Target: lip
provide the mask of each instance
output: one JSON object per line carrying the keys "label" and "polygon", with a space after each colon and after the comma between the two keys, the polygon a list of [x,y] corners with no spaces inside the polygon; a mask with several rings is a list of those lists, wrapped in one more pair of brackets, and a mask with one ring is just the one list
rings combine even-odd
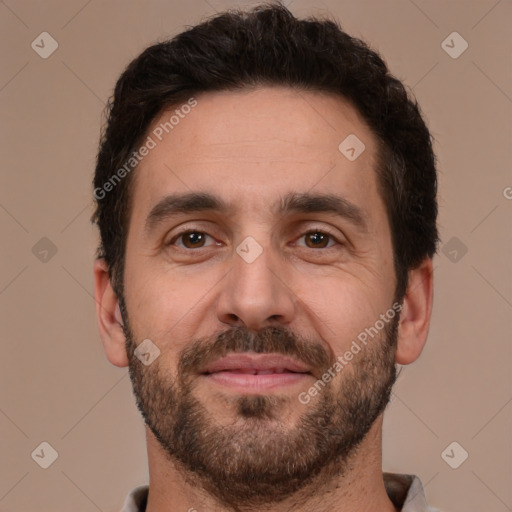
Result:
{"label": "lip", "polygon": [[224,371],[233,371],[238,370],[242,373],[258,373],[262,372],[269,373],[284,373],[285,371],[296,373],[307,373],[311,370],[303,364],[290,357],[279,354],[236,353],[221,358],[207,365],[202,371],[202,373],[214,373]]}
{"label": "lip", "polygon": [[231,354],[207,365],[201,373],[211,382],[243,391],[255,391],[274,388],[294,384],[306,378],[311,376],[309,368],[303,364],[290,357],[279,354]]}

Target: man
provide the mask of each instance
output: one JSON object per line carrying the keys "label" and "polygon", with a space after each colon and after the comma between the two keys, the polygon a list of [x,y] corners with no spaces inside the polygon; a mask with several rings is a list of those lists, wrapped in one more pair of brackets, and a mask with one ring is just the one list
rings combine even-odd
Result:
{"label": "man", "polygon": [[97,160],[94,191],[101,244],[94,267],[98,322],[106,354],[112,365],[129,368],[137,403],[146,423],[150,483],[129,493],[123,511],[204,511],[430,511],[418,477],[381,473],[382,418],[396,376],[395,363],[406,365],[417,359],[427,338],[433,298],[432,258],[437,246],[436,170],[430,135],[416,105],[378,55],[330,21],[298,20],[283,6],[277,5],[224,13],[148,49],[133,61],[117,82]]}

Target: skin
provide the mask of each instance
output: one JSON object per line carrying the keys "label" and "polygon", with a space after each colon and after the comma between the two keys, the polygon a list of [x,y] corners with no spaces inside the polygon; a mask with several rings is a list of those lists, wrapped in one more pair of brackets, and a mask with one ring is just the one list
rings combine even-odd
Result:
{"label": "skin", "polygon": [[[334,355],[344,355],[354,338],[392,306],[396,281],[390,228],[382,198],[378,192],[375,168],[376,140],[355,109],[340,97],[317,92],[301,92],[283,87],[261,87],[253,90],[207,93],[196,96],[198,104],[143,160],[137,170],[127,244],[124,282],[126,305],[132,329],[139,341],[149,337],[162,350],[157,362],[175,376],[179,354],[191,341],[236,325],[255,330],[271,325],[281,325],[318,340]],[[381,465],[382,415],[375,421],[352,461],[348,473],[297,501],[288,500],[266,509],[270,512],[289,510],[317,512],[336,509],[348,512],[395,511],[384,489]],[[209,495],[189,483],[173,462],[169,460],[151,431],[146,427],[150,480],[148,512],[163,512],[171,502],[174,510],[222,510]],[[411,272],[398,328],[396,363],[411,364],[420,354],[427,337],[433,297],[432,261],[428,258]],[[129,366],[118,301],[112,288],[105,262],[99,258],[94,265],[98,325],[108,360],[117,367]],[[366,232],[338,215],[323,212],[278,214],[273,207],[288,192],[336,193],[360,208],[366,221]],[[150,233],[145,232],[145,218],[159,200],[171,193],[206,192],[219,196],[232,207],[228,214],[212,211],[182,214],[166,220]],[[234,410],[226,407],[226,396],[240,392],[198,381],[193,392],[220,425],[234,422]],[[288,387],[267,391],[287,398],[281,412],[284,424],[294,426],[305,411],[296,396],[315,382],[312,376]],[[166,245],[183,227],[208,234],[205,248],[187,249],[179,238],[174,245]],[[366,150],[352,163],[337,148],[350,133],[364,142]],[[248,235],[255,239],[264,251],[249,265],[234,250]],[[327,248],[307,246],[307,231],[330,233],[332,237]],[[166,112],[153,122],[151,129],[170,117]]]}

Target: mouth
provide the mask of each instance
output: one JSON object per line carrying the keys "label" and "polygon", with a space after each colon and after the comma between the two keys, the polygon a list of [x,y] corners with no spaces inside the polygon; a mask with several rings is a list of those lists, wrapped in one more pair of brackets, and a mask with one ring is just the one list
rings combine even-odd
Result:
{"label": "mouth", "polygon": [[253,392],[297,384],[312,375],[310,369],[305,365],[290,357],[279,354],[266,354],[245,353],[241,354],[231,354],[209,364],[202,370],[201,375],[207,378],[209,382],[243,392]]}

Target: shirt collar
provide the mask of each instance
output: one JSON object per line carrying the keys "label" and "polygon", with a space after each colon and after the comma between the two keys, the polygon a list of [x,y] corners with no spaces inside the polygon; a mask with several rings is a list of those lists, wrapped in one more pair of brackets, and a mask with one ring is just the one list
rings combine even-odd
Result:
{"label": "shirt collar", "polygon": [[[402,512],[440,512],[439,509],[433,508],[427,504],[422,483],[417,476],[411,475],[388,473],[383,473],[384,482],[388,495],[395,506]],[[127,496],[120,512],[145,512],[149,489],[149,485],[145,485],[134,488]]]}

